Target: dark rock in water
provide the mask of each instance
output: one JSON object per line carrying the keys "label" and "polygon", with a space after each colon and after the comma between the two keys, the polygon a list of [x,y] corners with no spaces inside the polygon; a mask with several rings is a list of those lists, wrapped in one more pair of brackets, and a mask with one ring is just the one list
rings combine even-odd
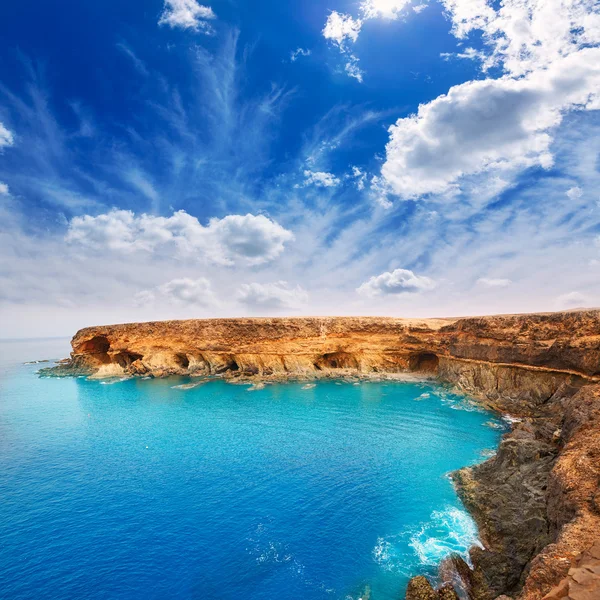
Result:
{"label": "dark rock in water", "polygon": [[547,501],[546,494],[549,476],[559,448],[535,437],[537,433],[526,423],[519,423],[513,432],[505,436],[500,445],[497,455],[483,464],[461,470],[453,475],[466,507],[471,512],[480,526],[480,534],[486,549],[472,548],[471,555],[473,564],[485,574],[484,580],[473,581],[475,574],[469,575],[459,569],[462,578],[468,580],[471,590],[470,597],[477,600],[492,599],[503,593],[515,593],[522,584],[521,577],[529,561],[552,540],[547,515]]}
{"label": "dark rock in water", "polygon": [[415,576],[409,582],[406,594],[406,600],[439,600],[439,596],[430,583],[424,576]]}
{"label": "dark rock in water", "polygon": [[461,556],[457,554],[453,554],[447,558],[441,563],[439,571],[440,576],[446,587],[451,587],[453,590],[458,589],[460,598],[467,598],[470,600],[491,600],[492,594],[488,587],[485,577],[480,566],[473,569],[467,564]]}

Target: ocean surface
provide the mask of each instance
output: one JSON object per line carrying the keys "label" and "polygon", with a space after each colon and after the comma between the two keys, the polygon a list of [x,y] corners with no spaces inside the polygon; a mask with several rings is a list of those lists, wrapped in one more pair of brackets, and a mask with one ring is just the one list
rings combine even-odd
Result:
{"label": "ocean surface", "polygon": [[192,389],[178,388],[190,379],[101,381],[37,378],[39,364],[23,365],[24,361],[67,356],[68,340],[0,342],[0,599],[88,600],[115,599],[316,600],[400,600],[411,575],[436,572],[437,563],[450,552],[465,552],[477,539],[476,527],[459,502],[447,475],[451,470],[483,460],[498,444],[504,425],[492,415],[476,408],[467,400],[432,384],[323,382],[305,390],[304,384],[273,385],[257,391],[216,381]]}

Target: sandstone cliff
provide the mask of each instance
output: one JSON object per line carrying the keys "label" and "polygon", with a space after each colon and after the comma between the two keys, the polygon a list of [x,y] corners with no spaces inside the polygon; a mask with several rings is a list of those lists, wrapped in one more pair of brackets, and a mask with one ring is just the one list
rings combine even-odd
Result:
{"label": "sandstone cliff", "polygon": [[[87,374],[93,377],[182,375],[258,379],[316,378],[345,376],[370,377],[409,372],[432,375],[474,396],[487,405],[521,418],[521,422],[504,438],[496,456],[481,465],[460,471],[455,477],[459,492],[477,521],[485,549],[472,549],[473,571],[458,559],[449,560],[442,571],[474,600],[491,600],[504,594],[523,600],[600,598],[600,572],[594,562],[600,537],[600,311],[578,311],[561,313],[454,319],[326,318],[193,320],[93,327],[80,330],[72,340],[72,357],[55,368],[41,371],[45,375]],[[435,592],[420,579],[409,587],[407,598],[450,596],[448,585]]]}

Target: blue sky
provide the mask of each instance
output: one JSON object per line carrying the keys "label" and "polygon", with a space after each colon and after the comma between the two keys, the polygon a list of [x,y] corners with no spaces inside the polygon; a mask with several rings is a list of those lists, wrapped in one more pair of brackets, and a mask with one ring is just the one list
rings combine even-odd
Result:
{"label": "blue sky", "polygon": [[600,305],[600,8],[591,0],[506,0],[502,3],[471,0],[262,1],[194,0],[41,3],[26,0],[3,7],[0,33],[0,337],[68,334],[83,325],[150,319],[244,315],[363,314],[402,316],[440,316],[558,309]]}

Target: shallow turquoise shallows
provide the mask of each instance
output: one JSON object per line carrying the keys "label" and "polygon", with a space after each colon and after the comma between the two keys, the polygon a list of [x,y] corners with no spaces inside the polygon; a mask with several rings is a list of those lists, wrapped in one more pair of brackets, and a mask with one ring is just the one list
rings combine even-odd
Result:
{"label": "shallow turquoise shallows", "polygon": [[117,599],[313,600],[362,598],[401,600],[410,575],[435,572],[435,565],[451,551],[463,552],[478,539],[474,524],[462,508],[447,476],[450,471],[478,461],[496,447],[503,427],[491,414],[475,409],[468,401],[432,384],[322,382],[307,390],[303,384],[272,385],[258,391],[217,381],[189,390],[173,387],[190,381],[183,379],[101,382],[78,379],[39,379],[35,374],[40,365],[21,365],[22,360],[65,355],[64,342],[1,343],[0,401],[0,599],[88,600]]}

